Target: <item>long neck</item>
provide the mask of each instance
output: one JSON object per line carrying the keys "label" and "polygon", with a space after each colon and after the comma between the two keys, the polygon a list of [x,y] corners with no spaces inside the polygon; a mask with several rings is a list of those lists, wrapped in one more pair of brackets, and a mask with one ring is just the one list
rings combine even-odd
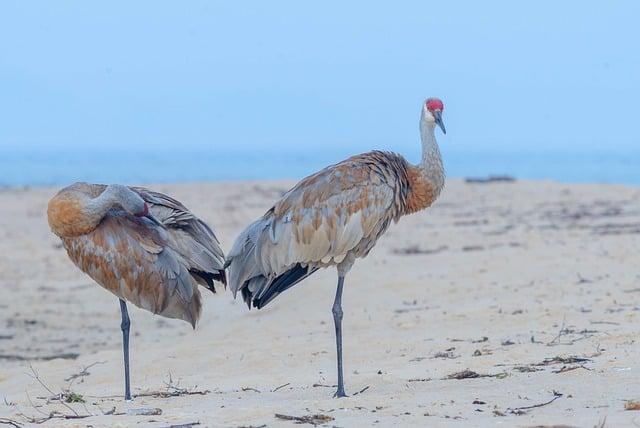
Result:
{"label": "long neck", "polygon": [[422,157],[421,162],[418,166],[426,180],[433,185],[437,192],[439,194],[444,185],[445,175],[444,169],[440,152],[435,136],[435,123],[425,119],[423,112],[420,122],[420,130],[422,146]]}
{"label": "long neck", "polygon": [[112,186],[107,186],[107,188],[99,195],[97,197],[88,199],[84,207],[86,216],[97,224],[98,224],[111,208],[115,205],[119,204],[119,195],[117,189]]}

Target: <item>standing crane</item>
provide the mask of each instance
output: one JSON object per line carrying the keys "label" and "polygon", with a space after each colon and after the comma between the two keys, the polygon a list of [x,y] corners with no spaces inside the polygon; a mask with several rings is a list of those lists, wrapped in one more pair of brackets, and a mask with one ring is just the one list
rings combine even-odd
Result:
{"label": "standing crane", "polygon": [[107,185],[76,183],[63,189],[49,201],[47,213],[49,224],[54,234],[60,237],[71,260],[100,285],[118,297],[121,311],[125,376],[125,400],[131,400],[129,368],[129,338],[130,322],[126,301],[155,314],[188,321],[194,329],[200,316],[202,304],[198,283],[215,293],[214,280],[226,284],[224,268],[224,255],[212,230],[178,201],[166,195],[139,187],[129,187],[117,184]]}
{"label": "standing crane", "polygon": [[446,134],[442,118],[443,102],[436,98],[428,98],[423,105],[420,122],[422,146],[422,159],[420,165],[412,166],[400,155],[388,152],[374,151],[354,156],[320,171],[302,180],[285,194],[275,205],[240,234],[227,258],[229,285],[235,296],[239,290],[248,307],[262,308],[280,294],[321,268],[335,266],[338,274],[337,290],[332,310],[335,328],[337,355],[338,385],[335,397],[345,397],[342,358],[342,322],[343,314],[341,300],[345,277],[357,258],[364,258],[393,221],[397,222],[400,217],[425,209],[433,203],[443,188],[445,176],[441,157],[435,136],[436,124]]}

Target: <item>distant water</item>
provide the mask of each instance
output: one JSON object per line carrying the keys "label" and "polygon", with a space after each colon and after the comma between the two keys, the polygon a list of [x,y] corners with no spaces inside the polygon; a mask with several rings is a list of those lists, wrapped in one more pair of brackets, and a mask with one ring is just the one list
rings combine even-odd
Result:
{"label": "distant water", "polygon": [[[298,150],[275,150],[260,153],[229,149],[222,152],[218,150],[186,149],[174,151],[168,149],[147,151],[119,149],[114,151],[98,150],[10,149],[0,148],[0,186],[24,186],[61,185],[77,181],[112,183],[154,183],[257,179],[301,178],[323,167],[341,160],[359,150],[335,149],[318,152]],[[505,174],[524,179],[551,179],[563,182],[590,182],[640,184],[640,149],[614,152],[551,152],[488,150],[474,153],[443,146],[443,155],[448,177],[485,176],[491,174]],[[410,161],[417,162],[418,148],[408,156]]]}

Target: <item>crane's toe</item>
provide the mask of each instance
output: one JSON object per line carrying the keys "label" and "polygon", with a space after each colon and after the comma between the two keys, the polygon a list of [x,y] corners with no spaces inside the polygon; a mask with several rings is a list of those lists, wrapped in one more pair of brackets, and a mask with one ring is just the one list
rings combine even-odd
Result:
{"label": "crane's toe", "polygon": [[343,389],[339,389],[334,393],[333,397],[336,398],[343,398],[348,397],[344,391]]}

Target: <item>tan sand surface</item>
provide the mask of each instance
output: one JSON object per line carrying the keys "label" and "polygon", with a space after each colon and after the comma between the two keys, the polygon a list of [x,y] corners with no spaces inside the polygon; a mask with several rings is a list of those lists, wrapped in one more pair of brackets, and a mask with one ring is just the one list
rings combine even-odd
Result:
{"label": "tan sand surface", "polygon": [[[489,184],[469,184],[450,179],[441,198],[432,209],[403,219],[383,237],[367,259],[359,261],[347,278],[343,297],[346,388],[351,397],[339,400],[331,398],[336,379],[334,336],[331,309],[336,283],[335,269],[319,272],[279,297],[263,311],[249,310],[222,288],[214,295],[203,289],[205,311],[195,332],[186,322],[163,319],[132,307],[131,365],[133,393],[170,392],[176,397],[142,395],[130,403],[122,402],[123,376],[118,301],[74,267],[46,225],[45,206],[54,189],[0,189],[0,415],[28,426],[27,418],[68,415],[91,416],[79,419],[51,419],[40,426],[121,426],[160,427],[199,422],[201,426],[296,426],[275,414],[294,416],[323,415],[316,423],[344,427],[375,426],[528,426],[561,424],[580,427],[607,426],[613,427],[640,426],[640,411],[624,411],[625,401],[640,398],[640,344],[635,342],[640,328],[640,188],[609,185],[572,185],[541,181]],[[227,251],[240,229],[266,210],[293,182],[269,181],[148,186],[176,197],[212,225]],[[87,402],[62,404],[55,394],[70,391]],[[467,369],[481,376],[459,380],[446,377]],[[161,415],[136,415],[137,410],[161,408]],[[33,368],[51,393],[33,378]]]}

